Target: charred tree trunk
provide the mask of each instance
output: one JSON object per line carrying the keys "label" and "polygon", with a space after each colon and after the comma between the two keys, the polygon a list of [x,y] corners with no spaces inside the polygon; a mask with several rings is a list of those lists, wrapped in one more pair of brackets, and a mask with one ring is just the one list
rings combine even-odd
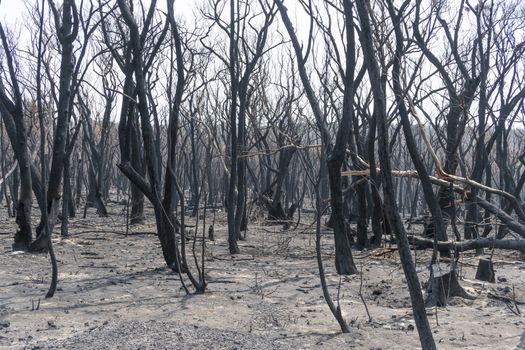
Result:
{"label": "charred tree trunk", "polygon": [[[175,234],[178,226],[173,212],[173,194],[175,190],[181,194],[176,182],[175,171],[175,148],[177,137],[180,108],[185,81],[181,42],[173,17],[172,9],[173,3],[168,0],[168,7],[177,57],[177,83],[175,95],[172,102],[170,95],[170,110],[168,130],[168,157],[165,171],[164,196],[160,195],[162,191],[161,176],[162,162],[150,120],[150,114],[148,108],[148,101],[147,86],[145,76],[148,68],[144,60],[144,41],[151,22],[147,19],[141,33],[129,6],[125,0],[118,0],[118,6],[126,24],[129,30],[130,38],[127,49],[126,64],[121,67],[127,75],[125,89],[133,86],[131,72],[134,76],[136,84],[135,93],[129,96],[138,96],[137,108],[140,118],[141,130],[147,168],[147,179],[138,173],[130,161],[129,154],[129,147],[130,137],[125,126],[128,122],[127,117],[130,106],[129,101],[124,102],[119,128],[119,138],[122,162],[119,166],[121,170],[140,190],[152,203],[155,214],[158,236],[166,264],[175,271],[183,272],[185,268],[182,263]],[[152,14],[155,8],[155,2],[150,5],[150,13]],[[163,37],[161,33],[160,43]],[[166,24],[165,30],[169,29]]]}
{"label": "charred tree trunk", "polygon": [[393,188],[388,141],[388,136],[386,112],[386,98],[382,89],[379,68],[374,52],[371,27],[367,6],[364,0],[355,0],[361,26],[361,33],[360,37],[366,66],[374,99],[374,113],[376,113],[378,126],[378,147],[385,202],[385,208],[388,219],[396,235],[400,257],[410,294],[415,322],[417,327],[421,344],[423,349],[436,349],[429,323],[427,317],[421,288],[410,250],[405,229],[398,212]]}
{"label": "charred tree trunk", "polygon": [[285,221],[293,219],[287,213],[286,205],[283,202],[284,192],[285,194],[284,187],[285,178],[288,176],[290,163],[297,149],[293,146],[288,147],[284,143],[283,136],[278,136],[278,146],[282,149],[279,153],[278,166],[278,174],[272,185],[269,186],[267,192],[262,194],[265,203],[267,207],[269,220]]}
{"label": "charred tree trunk", "polygon": [[3,196],[6,202],[5,204],[7,208],[8,217],[13,217],[13,212],[12,210],[10,198],[8,194],[8,190],[7,185],[9,174],[15,171],[18,165],[15,159],[14,163],[14,167],[10,171],[6,171],[6,157],[8,145],[4,149],[4,131],[2,119],[0,117],[0,150],[2,154],[0,162],[1,167],[2,179],[0,191],[0,204]]}
{"label": "charred tree trunk", "polygon": [[[334,215],[334,234],[336,254],[335,258],[336,262],[336,269],[339,274],[351,274],[358,273],[354,263],[351,250],[350,241],[346,230],[343,211],[343,203],[341,185],[341,167],[345,156],[346,144],[348,140],[348,128],[340,127],[337,137],[335,149],[331,150],[329,146],[330,142],[330,137],[325,125],[324,119],[309,79],[305,65],[306,62],[303,56],[302,49],[297,38],[292,24],[288,16],[287,11],[281,0],[276,0],[283,21],[291,40],[297,59],[299,74],[307,97],[316,120],[317,125],[320,131],[324,149],[327,154],[327,163],[331,193],[331,202],[332,210],[338,211]],[[351,86],[345,85],[345,98],[344,102],[346,107],[343,117],[342,123],[351,123],[353,92],[353,81],[352,70],[346,72],[346,80]],[[355,65],[352,60],[354,59],[353,52],[348,52],[347,67],[353,69]],[[353,31],[349,30],[347,36],[349,36],[348,40],[353,40]],[[345,11],[350,11],[351,5],[345,1]],[[346,18],[346,21],[352,22],[352,18]],[[347,88],[351,90],[346,93]]]}
{"label": "charred tree trunk", "polygon": [[237,245],[238,235],[236,228],[236,212],[238,195],[236,195],[238,191],[236,187],[238,182],[238,169],[237,162],[238,158],[237,139],[238,135],[237,128],[237,111],[238,105],[237,101],[238,93],[238,80],[237,45],[235,19],[235,0],[230,0],[230,16],[229,53],[230,57],[229,64],[229,71],[231,87],[231,104],[229,114],[230,131],[229,135],[230,139],[230,150],[231,154],[230,161],[230,172],[226,204],[228,228],[228,241],[230,254],[235,254],[239,253],[238,243]]}
{"label": "charred tree trunk", "polygon": [[62,205],[61,230],[61,236],[66,237],[69,235],[68,230],[69,220],[70,202],[72,199],[71,193],[70,164],[71,155],[74,149],[79,132],[82,121],[78,121],[74,134],[70,137],[68,132],[68,144],[66,150],[66,154],[64,158],[64,165],[63,174],[64,182],[63,186]]}
{"label": "charred tree trunk", "polygon": [[[104,155],[100,146],[101,141],[98,146],[95,142],[95,136],[91,122],[91,111],[81,98],[80,100],[85,114],[84,133],[84,140],[83,144],[85,148],[87,158],[88,186],[88,190],[86,203],[86,207],[93,207],[97,208],[97,213],[102,217],[107,217],[108,215],[106,207],[102,197],[101,189],[102,183],[102,174],[104,171],[103,167],[104,159],[103,161]],[[104,135],[101,136],[103,139]]]}
{"label": "charred tree trunk", "polygon": [[[460,72],[463,85],[459,91],[455,85],[455,81],[450,77],[441,60],[434,55],[427,45],[419,30],[421,0],[418,0],[416,7],[416,16],[414,28],[414,36],[419,47],[428,60],[435,66],[445,83],[450,103],[446,115],[445,164],[443,170],[448,174],[455,174],[458,166],[458,149],[464,133],[467,121],[467,113],[476,95],[476,91],[481,81],[480,75],[475,76],[471,76],[457,52],[453,52],[453,56]],[[454,191],[447,186],[439,188],[438,197],[439,205],[444,216],[450,219],[453,226],[455,226],[456,214]],[[443,25],[448,32],[447,24],[440,18],[438,18],[439,22]],[[450,42],[452,50],[457,50],[457,43]],[[446,37],[450,41],[458,39],[457,38]],[[475,74],[477,71],[474,66],[471,70]]]}
{"label": "charred tree trunk", "polygon": [[[122,58],[125,62],[121,68],[125,75],[125,79],[123,89],[124,98],[122,100],[118,131],[120,151],[122,163],[129,162],[131,166],[140,177],[144,178],[146,175],[146,170],[144,164],[145,161],[141,145],[142,139],[135,100],[136,96],[136,88],[133,79],[133,69],[131,64],[130,49],[126,50],[126,57]],[[130,178],[130,192],[131,201],[130,224],[134,225],[142,223],[145,219],[144,214],[144,204],[145,194]]]}
{"label": "charred tree trunk", "polygon": [[242,15],[234,10],[240,4],[230,0],[230,14],[229,37],[230,41],[228,69],[230,74],[231,92],[230,122],[231,140],[231,168],[227,202],[228,218],[228,237],[230,253],[234,254],[239,252],[236,240],[242,238],[240,234],[241,230],[246,229],[247,223],[246,203],[247,199],[246,181],[246,160],[244,156],[246,151],[246,117],[249,95],[248,91],[253,72],[264,53],[270,25],[273,21],[276,13],[274,7],[264,10],[264,20],[261,28],[257,29],[255,48],[244,53],[247,58],[241,74],[241,65],[244,61],[240,49],[246,45],[245,34],[240,28],[239,19]]}
{"label": "charred tree trunk", "polygon": [[433,225],[436,238],[441,241],[447,241],[446,228],[439,203],[433,191],[428,172],[420,155],[420,150],[418,150],[412,130],[407,108],[404,101],[405,96],[405,92],[401,84],[401,61],[404,54],[404,37],[401,26],[402,12],[397,13],[391,1],[388,2],[390,16],[394,27],[396,42],[396,48],[393,66],[393,88],[405,138],[407,147],[414,165],[418,173],[424,195],[433,220]]}
{"label": "charred tree trunk", "polygon": [[457,296],[468,299],[475,299],[475,296],[470,294],[464,290],[459,283],[458,278],[454,264],[450,265],[441,263],[432,265],[432,271],[431,275],[432,277],[429,288],[430,291],[426,302],[427,306],[438,306],[442,307],[447,306],[449,298]]}
{"label": "charred tree trunk", "polygon": [[69,174],[70,167],[70,163],[68,157],[66,157],[64,167],[63,174],[64,180],[62,200],[62,204],[61,227],[61,237],[67,237],[69,234],[68,230],[69,220],[69,204],[71,187],[70,184],[70,172]]}
{"label": "charred tree trunk", "polygon": [[[130,144],[130,160],[133,167],[138,173],[139,175],[144,176],[146,175],[146,170],[144,164],[144,156],[141,146],[140,148],[141,138],[140,128],[135,107],[130,103],[130,109],[128,115],[128,136]],[[145,197],[143,192],[131,181],[131,202],[130,223],[134,225],[143,223],[145,219],[144,212],[144,205]]]}
{"label": "charred tree trunk", "polygon": [[[30,249],[34,251],[52,251],[51,236],[52,230],[57,217],[61,195],[61,188],[63,176],[64,162],[66,155],[67,134],[69,123],[70,107],[71,91],[72,76],[74,67],[73,43],[77,36],[78,32],[78,16],[76,5],[70,0],[64,0],[64,6],[62,17],[62,22],[59,27],[58,34],[62,49],[60,72],[59,91],[57,110],[57,117],[53,143],[53,153],[47,190],[46,201],[47,218],[40,227],[45,228],[47,225],[50,229],[44,229],[37,233],[38,237],[31,245]],[[57,22],[59,17],[57,9],[51,6]]]}
{"label": "charred tree trunk", "polygon": [[[0,36],[11,81],[10,84],[13,90],[14,101],[7,95],[6,86],[0,77],[0,115],[2,115],[6,130],[18,163],[19,177],[21,183],[19,197],[13,199],[16,203],[15,213],[18,229],[14,237],[13,250],[27,250],[32,240],[31,212],[32,206],[32,193],[31,160],[28,149],[27,138],[27,130],[24,119],[22,95],[17,80],[15,65],[7,39],[1,24],[0,25]],[[14,179],[19,179],[16,175]]]}
{"label": "charred tree trunk", "polygon": [[195,125],[195,121],[192,119],[190,119],[190,132],[192,156],[191,165],[191,178],[192,198],[191,202],[193,206],[191,217],[196,217],[198,213],[201,191],[199,184],[198,177],[198,164],[199,160],[198,153],[196,147]]}
{"label": "charred tree trunk", "polygon": [[370,166],[370,177],[369,186],[371,191],[368,203],[369,211],[371,214],[371,226],[373,235],[371,239],[371,244],[378,246],[380,245],[384,234],[384,225],[383,224],[385,220],[383,213],[383,209],[382,202],[379,191],[381,184],[381,180],[377,174],[377,170],[375,152],[375,148],[377,125],[377,119],[375,113],[370,116],[367,150],[368,156],[368,162]]}

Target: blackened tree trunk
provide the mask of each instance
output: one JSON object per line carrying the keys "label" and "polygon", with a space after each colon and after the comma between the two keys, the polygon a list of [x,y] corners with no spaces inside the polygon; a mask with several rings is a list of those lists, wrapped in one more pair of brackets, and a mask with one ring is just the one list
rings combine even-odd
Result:
{"label": "blackened tree trunk", "polygon": [[375,152],[375,147],[377,127],[377,117],[374,112],[370,117],[368,141],[367,147],[368,155],[368,160],[370,167],[370,191],[369,206],[371,214],[371,222],[373,237],[372,235],[371,243],[375,245],[380,245],[381,243],[386,226],[382,202],[379,191],[381,184],[381,180],[377,172]]}
{"label": "blackened tree trunk", "polygon": [[15,159],[13,166],[8,172],[6,169],[6,162],[8,145],[4,149],[4,131],[2,119],[0,117],[0,146],[1,158],[0,163],[2,180],[1,178],[0,199],[0,203],[4,198],[6,202],[5,204],[7,208],[8,217],[14,217],[11,204],[11,200],[8,194],[7,181],[10,175],[15,171],[18,166]]}
{"label": "blackened tree trunk", "polygon": [[61,237],[67,237],[69,234],[68,225],[69,227],[69,203],[70,197],[69,195],[71,191],[70,178],[70,163],[68,158],[66,156],[63,174],[64,180],[62,206],[61,230]]}
{"label": "blackened tree trunk", "polygon": [[[274,182],[275,185],[271,186],[267,192],[272,196],[266,200],[268,211],[268,219],[280,221],[281,220],[288,220],[292,219],[288,215],[287,211],[283,202],[284,189],[283,188],[284,181],[288,173],[289,166],[293,156],[298,148],[295,147],[283,147],[279,153],[278,166],[278,172],[277,177]],[[281,148],[285,145],[277,143]]]}
{"label": "blackened tree trunk", "polygon": [[[59,89],[56,124],[53,142],[53,154],[49,176],[46,200],[47,222],[43,222],[41,233],[37,231],[38,237],[31,245],[31,250],[38,251],[52,250],[51,237],[52,229],[58,213],[61,194],[61,187],[63,175],[64,161],[66,154],[67,135],[69,123],[70,106],[71,92],[71,85],[74,66],[73,48],[73,44],[78,33],[78,15],[75,3],[70,0],[64,0],[62,14],[62,21],[60,22],[58,11],[51,2],[52,8],[58,30],[57,32],[62,49],[60,72]],[[44,229],[48,224],[50,229]]]}
{"label": "blackened tree trunk", "polygon": [[418,174],[426,201],[430,212],[432,216],[436,238],[444,242],[447,237],[446,232],[446,228],[438,201],[433,191],[428,172],[424,164],[414,138],[407,108],[404,101],[406,93],[401,83],[401,61],[406,49],[404,46],[404,36],[402,30],[401,21],[403,17],[402,9],[396,13],[392,1],[388,0],[388,8],[394,29],[396,41],[396,48],[393,65],[393,88],[396,100],[397,109],[400,116],[406,143],[410,155]]}
{"label": "blackened tree trunk", "polygon": [[[241,229],[246,229],[247,222],[246,205],[246,160],[244,156],[246,149],[246,116],[248,104],[248,91],[253,72],[265,52],[269,28],[276,14],[275,7],[265,8],[266,4],[260,2],[264,16],[262,27],[256,30],[255,45],[254,49],[240,53],[240,48],[244,48],[251,44],[247,40],[246,33],[241,32],[239,22],[244,21],[241,14],[234,11],[240,3],[230,0],[229,57],[228,67],[230,75],[231,91],[231,102],[229,118],[230,126],[231,166],[227,201],[228,221],[228,237],[230,253],[234,254],[240,252],[236,242],[240,237]],[[241,64],[245,58],[246,62],[241,75]]]}
{"label": "blackened tree trunk", "polygon": [[[150,200],[153,205],[157,227],[158,236],[160,241],[164,258],[168,266],[175,270],[179,271],[179,262],[175,239],[175,228],[172,219],[170,206],[163,207],[161,192],[160,176],[158,172],[160,160],[154,146],[154,137],[148,107],[147,88],[144,74],[143,39],[133,15],[125,0],[119,0],[118,3],[122,16],[125,21],[130,33],[129,45],[131,52],[131,60],[128,67],[132,70],[135,78],[138,101],[137,107],[141,121],[141,129],[144,145],[148,179],[147,180],[138,174],[127,158],[123,156],[123,162],[119,166],[124,173]],[[164,192],[171,194],[173,184],[171,172],[173,168],[169,155],[167,170],[167,175]],[[149,21],[142,30],[148,31]],[[156,6],[152,3],[151,10]],[[169,149],[171,155],[171,145]],[[167,200],[171,202],[171,197]]]}
{"label": "blackened tree trunk", "polygon": [[[145,76],[151,67],[151,61],[147,57],[144,49],[156,7],[156,1],[152,2],[140,33],[132,11],[126,0],[118,0],[118,6],[129,32],[130,40],[125,42],[127,52],[126,63],[120,66],[126,72],[132,71],[135,81],[135,93],[125,97],[137,96],[137,109],[139,113],[141,130],[146,162],[147,178],[139,174],[130,161],[128,152],[129,148],[129,138],[124,127],[119,124],[119,138],[122,163],[118,165],[121,170],[144,194],[151,202],[154,210],[158,236],[166,264],[175,271],[186,272],[198,292],[203,292],[205,288],[203,271],[199,269],[199,282],[194,278],[190,271],[186,269],[184,229],[184,209],[180,225],[176,220],[173,202],[175,191],[183,198],[183,192],[177,182],[175,156],[179,118],[185,84],[185,72],[182,43],[174,17],[173,10],[173,0],[167,0],[169,18],[160,34],[156,39],[150,39],[153,46],[150,57],[154,57],[156,52],[160,47],[169,28],[171,27],[173,42],[176,52],[176,62],[177,82],[174,96],[171,96],[171,87],[169,93],[170,108],[167,135],[167,159],[164,180],[164,189],[162,189],[162,160],[159,145],[159,140],[155,138],[155,134],[150,119],[148,94],[147,89],[151,87],[146,82]],[[181,254],[179,250],[176,235],[180,227],[181,231]],[[127,123],[122,117],[120,123]],[[120,115],[126,118],[126,112]],[[172,73],[175,67],[171,67]],[[118,55],[113,56],[119,59]]]}
{"label": "blackened tree trunk", "polygon": [[[336,143],[336,150],[343,148],[343,153],[333,153],[329,146],[330,142],[330,138],[329,133],[326,128],[324,119],[305,67],[306,61],[303,56],[303,52],[296,35],[292,24],[288,16],[287,11],[281,0],[275,0],[280,12],[283,21],[291,40],[297,59],[299,74],[307,97],[319,128],[324,149],[329,154],[327,161],[331,193],[332,209],[339,211],[334,218],[334,231],[335,247],[336,251],[335,258],[337,272],[341,274],[352,274],[358,272],[353,260],[349,238],[345,229],[344,216],[342,212],[343,208],[343,204],[341,186],[341,167],[342,165],[341,156],[344,160],[344,149],[349,136],[344,137],[345,130],[340,131],[339,144]],[[353,94],[349,94],[347,98],[352,98]],[[345,3],[345,7],[351,5]],[[344,118],[351,118],[349,115]],[[351,104],[351,100],[346,102]],[[350,77],[349,72],[346,73]],[[346,107],[351,108],[351,105]]]}
{"label": "blackened tree trunk", "polygon": [[12,94],[13,100],[7,95],[6,86],[0,76],[0,111],[18,163],[18,167],[20,172],[20,192],[16,206],[16,221],[18,228],[14,238],[13,250],[27,250],[32,240],[31,216],[32,196],[31,160],[28,149],[27,138],[27,130],[24,119],[22,95],[17,80],[14,61],[7,39],[6,35],[0,23],[0,36],[5,57],[8,67],[11,84],[13,90]]}
{"label": "blackened tree trunk", "polygon": [[[480,83],[481,79],[480,75],[474,75],[479,71],[478,67],[471,67],[469,72],[458,51],[457,36],[451,37],[447,23],[437,14],[439,23],[445,30],[446,36],[452,50],[453,62],[457,67],[460,74],[460,80],[463,86],[459,89],[455,86],[457,80],[452,78],[447,71],[442,61],[434,55],[427,45],[427,41],[423,37],[419,29],[421,0],[418,0],[416,6],[416,15],[414,23],[414,36],[419,47],[428,60],[435,66],[445,84],[449,100],[448,111],[445,118],[446,122],[445,159],[445,163],[443,169],[447,174],[455,174],[458,166],[458,149],[461,142],[466,127],[468,111],[475,97],[477,89]],[[456,212],[454,192],[449,186],[439,188],[438,199],[442,213],[452,221],[455,226]],[[459,11],[458,26],[462,19],[462,15],[463,11]],[[443,237],[437,237],[441,240]]]}
{"label": "blackened tree trunk", "polygon": [[66,237],[69,235],[68,231],[70,208],[70,204],[73,199],[71,195],[72,190],[71,189],[70,163],[71,155],[75,147],[76,141],[80,130],[81,122],[79,120],[74,133],[70,138],[68,134],[68,145],[66,149],[66,154],[64,158],[64,163],[63,176],[64,180],[62,202],[61,234],[62,237]]}
{"label": "blackened tree trunk", "polygon": [[[389,221],[396,235],[400,257],[410,294],[415,322],[418,330],[421,344],[423,349],[436,349],[429,323],[427,317],[421,287],[412,258],[406,232],[398,212],[394,192],[391,171],[390,157],[388,143],[388,134],[386,112],[386,97],[381,85],[379,69],[374,51],[370,21],[367,6],[364,0],[355,0],[361,26],[361,33],[360,38],[374,100],[374,109],[377,114],[378,132],[378,148],[385,204],[385,209]],[[409,1],[404,1],[406,6]]]}
{"label": "blackened tree trunk", "polygon": [[[142,140],[140,129],[140,125],[135,103],[127,98],[123,100],[122,106],[127,111],[123,119],[119,125],[119,129],[121,128],[121,124],[125,129],[127,146],[125,146],[127,150],[124,152],[129,152],[129,158],[132,165],[139,175],[144,176],[146,175],[146,168],[144,165],[145,160],[142,147],[141,146]],[[145,221],[144,210],[144,205],[145,197],[143,192],[132,182],[130,183],[131,197],[131,204],[130,221],[131,225],[140,224]],[[130,95],[128,96],[133,96],[135,85],[131,83],[131,86],[124,86],[124,88]]]}
{"label": "blackened tree trunk", "polygon": [[[114,60],[117,64],[124,75],[124,83],[122,89],[122,100],[120,110],[120,116],[118,126],[118,134],[121,163],[120,170],[124,172],[129,181],[129,188],[131,201],[130,224],[141,224],[144,220],[144,208],[145,190],[139,184],[140,180],[144,180],[146,176],[146,170],[144,154],[142,146],[142,138],[139,119],[137,109],[137,90],[134,78],[134,70],[132,58],[132,49],[128,39],[125,38],[125,33],[121,30],[118,41],[124,41],[126,47],[121,51],[116,49],[112,40],[110,32],[105,21],[102,21],[101,27],[104,40]],[[156,6],[153,3],[148,14],[148,19],[145,24],[150,25],[151,21],[152,9]],[[135,180],[132,179],[130,174],[123,169],[128,169],[139,178]],[[145,40],[145,35],[141,35],[139,40]]]}
{"label": "blackened tree trunk", "polygon": [[336,243],[336,269],[339,274],[354,274],[358,272],[350,256],[341,252],[337,254],[337,247],[343,247],[350,244],[349,233],[349,229],[346,224],[343,203],[341,174],[342,166],[346,156],[346,146],[351,135],[352,119],[355,115],[353,107],[354,88],[355,53],[356,49],[355,45],[353,15],[352,4],[348,1],[344,1],[344,6],[346,29],[346,62],[344,82],[344,92],[343,109],[334,147],[328,153],[327,163],[329,176],[331,195],[332,221]]}
{"label": "blackened tree trunk", "polygon": [[89,207],[95,206],[100,217],[107,217],[108,215],[106,207],[102,197],[101,187],[103,186],[101,174],[104,172],[103,165],[103,160],[104,156],[99,146],[95,144],[95,136],[92,129],[90,118],[90,113],[89,110],[86,114],[84,132],[84,146],[86,149],[87,161],[86,161],[88,176],[88,190],[86,206]]}
{"label": "blackened tree trunk", "polygon": [[195,122],[193,118],[189,120],[190,126],[190,138],[192,154],[191,165],[191,179],[192,197],[191,202],[193,206],[191,216],[196,217],[198,213],[199,209],[199,205],[201,193],[201,187],[199,186],[198,175],[198,166],[199,158],[196,143],[196,137]]}
{"label": "blackened tree trunk", "polygon": [[235,218],[237,203],[236,192],[238,167],[237,166],[238,153],[237,144],[237,111],[238,105],[237,101],[238,93],[238,79],[237,48],[235,10],[235,0],[230,0],[230,7],[229,60],[229,71],[231,87],[231,102],[229,114],[230,130],[229,136],[230,138],[230,150],[231,154],[230,161],[230,172],[226,204],[228,228],[228,241],[230,254],[240,253],[237,242],[238,236],[236,229],[236,218]]}

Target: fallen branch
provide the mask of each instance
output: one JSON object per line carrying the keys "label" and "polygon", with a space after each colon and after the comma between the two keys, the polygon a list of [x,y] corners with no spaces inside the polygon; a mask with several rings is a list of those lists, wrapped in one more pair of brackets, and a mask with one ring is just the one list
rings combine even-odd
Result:
{"label": "fallen branch", "polygon": [[[473,180],[455,175],[446,173],[441,164],[438,157],[427,137],[422,123],[410,98],[407,98],[409,109],[419,126],[422,138],[430,153],[435,165],[437,176],[432,179],[444,180],[444,184],[440,186],[450,186],[451,183],[460,183],[466,186],[462,191],[466,195],[468,187],[475,187],[484,191],[487,192],[496,194],[506,198],[512,205],[517,215],[522,222],[525,222],[525,213],[518,200],[515,196],[505,191],[484,185]],[[369,169],[363,170],[354,170],[342,172],[342,176],[365,176],[369,175]],[[409,171],[392,171],[392,175],[403,177],[412,177],[417,178],[419,177],[416,171],[411,170]],[[379,174],[380,169],[377,169]]]}
{"label": "fallen branch", "polygon": [[519,216],[522,221],[525,221],[525,213],[521,207],[516,197],[510,193],[484,185],[480,183],[467,178],[465,178],[451,174],[446,173],[443,168],[436,153],[428,139],[425,132],[424,127],[410,98],[406,98],[409,105],[409,110],[417,122],[424,142],[430,152],[435,165],[437,174],[440,179],[444,179],[450,183],[459,182],[471,187],[475,187],[483,190],[487,192],[497,194],[506,198],[511,202],[517,215]]}
{"label": "fallen branch", "polygon": [[493,299],[502,301],[508,303],[514,303],[520,305],[525,305],[525,301],[520,301],[503,295],[491,293],[492,292],[488,292],[487,295],[488,297]]}
{"label": "fallen branch", "polygon": [[307,145],[303,145],[289,144],[276,149],[271,149],[259,152],[256,152],[246,153],[238,156],[238,158],[248,158],[258,156],[266,156],[275,154],[282,151],[286,149],[304,150],[315,148],[320,148],[323,146],[319,144]]}
{"label": "fallen branch", "polygon": [[[519,240],[499,240],[491,238],[480,238],[476,239],[458,242],[454,241],[439,241],[436,248],[440,251],[447,251],[453,249],[460,252],[484,248],[492,248],[510,250],[516,250],[525,253],[525,241]],[[430,249],[434,248],[435,243],[433,239],[429,239],[413,236],[408,236],[409,242],[419,248]]]}
{"label": "fallen branch", "polygon": [[495,205],[489,202],[478,197],[473,199],[477,204],[494,215],[505,224],[506,224],[509,229],[515,232],[521,236],[521,237],[525,238],[525,225],[521,223],[516,220],[511,216],[504,211],[499,208]]}
{"label": "fallen branch", "polygon": [[16,169],[18,165],[19,164],[15,162],[11,169],[4,174],[0,180],[0,186],[2,185],[4,181],[8,179],[8,178]]}
{"label": "fallen branch", "polygon": [[[525,225],[520,222],[493,204],[477,196],[475,197],[470,197],[466,188],[453,184],[453,180],[460,178],[456,176],[443,178],[439,178],[434,176],[429,176],[430,181],[435,185],[451,187],[457,193],[461,194],[464,200],[474,202],[497,217],[513,231],[525,238]],[[492,193],[499,194],[505,193],[506,198],[510,196],[514,198],[514,204],[516,213],[521,220],[525,223],[525,215],[522,209],[517,203],[517,199],[509,193],[482,185],[479,185],[479,189],[487,190]],[[417,171],[411,170],[392,170],[392,175],[396,177],[419,178]],[[370,174],[370,169],[364,169],[362,170],[353,170],[341,172],[342,176],[366,176]],[[463,179],[468,183],[477,183],[467,179]],[[380,172],[379,167],[376,171]]]}

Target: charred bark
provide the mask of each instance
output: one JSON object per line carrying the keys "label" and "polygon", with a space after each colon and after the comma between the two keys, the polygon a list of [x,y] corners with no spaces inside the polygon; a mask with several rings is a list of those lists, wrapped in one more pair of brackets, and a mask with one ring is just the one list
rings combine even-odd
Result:
{"label": "charred bark", "polygon": [[361,27],[360,37],[374,100],[374,111],[377,117],[379,142],[378,146],[379,158],[383,183],[383,191],[387,216],[396,236],[401,261],[409,289],[416,326],[418,331],[422,349],[436,349],[429,323],[427,317],[421,287],[412,258],[406,232],[398,212],[393,188],[389,150],[386,111],[386,99],[381,84],[379,69],[374,51],[370,21],[367,6],[364,0],[357,0],[356,5]]}
{"label": "charred bark", "polygon": [[20,192],[19,196],[16,200],[15,216],[18,229],[15,234],[13,246],[13,250],[27,250],[32,240],[31,216],[32,202],[32,195],[31,160],[28,149],[27,138],[27,130],[24,117],[22,96],[16,76],[14,59],[9,46],[6,35],[0,23],[0,37],[7,64],[12,87],[14,100],[8,96],[4,82],[0,76],[0,115],[2,115],[5,127],[17,160],[20,178]]}
{"label": "charred bark", "polygon": [[[297,59],[299,74],[308,100],[320,132],[325,153],[330,154],[327,158],[327,164],[328,168],[331,193],[331,203],[333,210],[337,211],[334,218],[334,234],[336,253],[335,261],[337,272],[341,274],[353,274],[358,272],[353,260],[350,243],[345,228],[343,210],[343,205],[341,185],[341,171],[342,161],[345,155],[345,146],[348,139],[348,130],[339,129],[338,135],[339,143],[336,142],[336,147],[333,154],[330,148],[330,137],[323,116],[312,87],[306,69],[306,61],[292,24],[288,16],[287,11],[281,0],[275,0],[280,12],[283,21],[291,40]],[[351,105],[353,94],[348,93],[345,99],[347,108],[344,120],[349,124],[350,114],[352,110]],[[350,70],[347,74],[348,81],[353,81]],[[351,7],[350,3],[345,2],[345,7]],[[346,62],[352,67],[351,62]],[[354,35],[350,33],[346,35]],[[348,21],[353,21],[347,18]]]}

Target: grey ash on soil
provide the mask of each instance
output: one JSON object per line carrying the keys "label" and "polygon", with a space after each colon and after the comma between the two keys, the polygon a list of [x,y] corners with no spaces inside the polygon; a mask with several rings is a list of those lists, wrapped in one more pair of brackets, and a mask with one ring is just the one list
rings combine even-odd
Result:
{"label": "grey ash on soil", "polygon": [[272,338],[248,333],[219,330],[207,327],[185,326],[177,322],[158,321],[152,320],[150,321],[113,321],[92,330],[81,332],[69,338],[61,340],[49,341],[30,347],[32,349],[84,349],[88,348],[93,349],[189,349],[251,349],[256,350],[300,348],[300,344],[295,344],[287,339]]}

